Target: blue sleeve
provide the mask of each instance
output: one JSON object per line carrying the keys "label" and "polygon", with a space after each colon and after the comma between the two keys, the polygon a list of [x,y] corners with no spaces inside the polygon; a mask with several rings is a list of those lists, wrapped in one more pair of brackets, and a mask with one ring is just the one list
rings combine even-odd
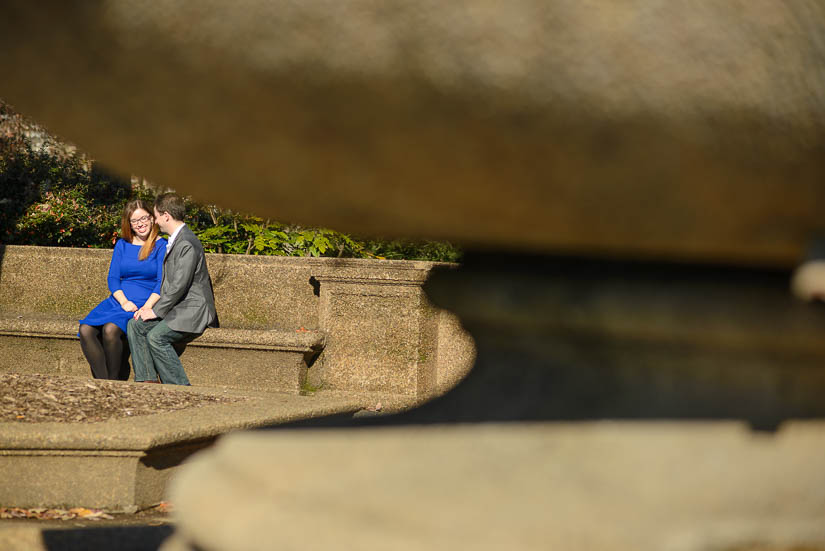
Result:
{"label": "blue sleeve", "polygon": [[111,293],[121,289],[121,277],[122,245],[121,240],[118,240],[114,248],[113,254],[108,273],[107,280],[108,287]]}
{"label": "blue sleeve", "polygon": [[155,246],[157,250],[156,256],[157,268],[157,279],[156,284],[152,291],[153,293],[160,294],[162,282],[164,260],[166,252],[166,245],[167,241],[162,239],[158,239]]}

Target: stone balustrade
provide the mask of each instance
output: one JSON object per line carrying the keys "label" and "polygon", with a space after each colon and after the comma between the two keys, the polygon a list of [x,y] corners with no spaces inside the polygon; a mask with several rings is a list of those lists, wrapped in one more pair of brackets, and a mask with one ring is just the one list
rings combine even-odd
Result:
{"label": "stone balustrade", "polygon": [[[207,254],[208,261],[222,328],[210,329],[188,347],[183,359],[193,384],[272,389],[298,392],[303,388],[377,392],[424,397],[445,391],[461,379],[473,363],[473,342],[450,313],[431,306],[421,289],[435,263],[353,259],[271,257]],[[10,246],[0,248],[0,340],[4,349],[0,370],[84,375],[89,369],[75,340],[76,321],[107,295],[106,276],[111,252],[106,250]]]}

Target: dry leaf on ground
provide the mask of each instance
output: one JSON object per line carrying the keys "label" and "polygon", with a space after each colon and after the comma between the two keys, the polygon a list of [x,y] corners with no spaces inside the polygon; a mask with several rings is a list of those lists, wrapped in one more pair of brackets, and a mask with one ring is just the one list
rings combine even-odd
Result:
{"label": "dry leaf on ground", "polygon": [[85,380],[74,377],[34,374],[1,374],[0,379],[0,422],[11,421],[31,423],[42,422],[98,422],[120,417],[130,417],[175,411],[192,407],[198,407],[241,400],[236,398],[173,391],[160,385],[138,385],[119,381]]}
{"label": "dry leaf on ground", "polygon": [[72,520],[80,518],[90,520],[94,520],[113,519],[114,517],[100,510],[89,509],[80,507],[67,510],[63,509],[56,509],[34,508],[28,509],[15,507],[11,508],[0,507],[0,519],[26,519],[49,520]]}

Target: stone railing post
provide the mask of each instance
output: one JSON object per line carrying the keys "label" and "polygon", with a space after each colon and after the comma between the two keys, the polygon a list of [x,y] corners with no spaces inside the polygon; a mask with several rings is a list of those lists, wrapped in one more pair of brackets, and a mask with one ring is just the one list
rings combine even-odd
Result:
{"label": "stone railing post", "polygon": [[429,302],[422,289],[431,267],[430,263],[410,263],[411,267],[399,267],[395,262],[386,268],[352,262],[344,266],[322,271],[312,277],[319,283],[320,303],[320,328],[327,333],[326,345],[318,366],[310,373],[310,383],[323,385],[327,389],[375,391],[422,396],[436,391],[437,371],[438,312]]}

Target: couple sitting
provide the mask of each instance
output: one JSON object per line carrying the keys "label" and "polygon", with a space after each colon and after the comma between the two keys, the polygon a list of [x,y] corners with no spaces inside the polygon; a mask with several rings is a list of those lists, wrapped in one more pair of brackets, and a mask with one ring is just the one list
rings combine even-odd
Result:
{"label": "couple sitting", "polygon": [[[167,193],[156,197],[153,210],[142,200],[131,201],[125,206],[121,226],[121,237],[115,245],[108,276],[108,285],[112,294],[92,310],[80,323],[79,335],[82,349],[95,378],[127,380],[129,376],[128,356],[131,349],[136,382],[190,385],[179,357],[186,345],[204,332],[205,328],[218,326],[211,281],[201,243],[184,222],[185,208],[183,200],[175,194]],[[169,240],[157,237],[160,232],[168,234]]]}

